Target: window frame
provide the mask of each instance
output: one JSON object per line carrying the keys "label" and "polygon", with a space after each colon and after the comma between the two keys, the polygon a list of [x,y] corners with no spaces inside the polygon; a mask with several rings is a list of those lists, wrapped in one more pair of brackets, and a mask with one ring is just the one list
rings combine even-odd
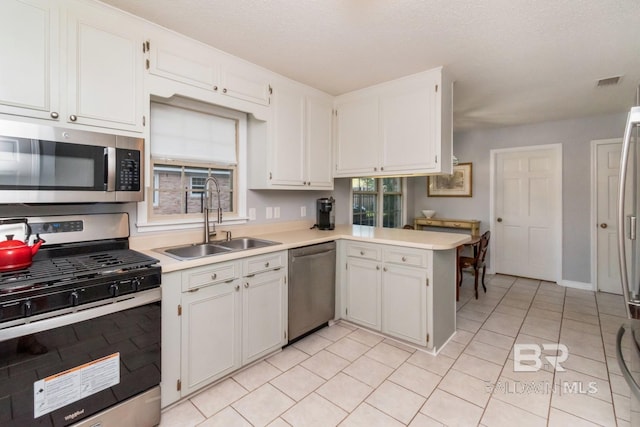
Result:
{"label": "window frame", "polygon": [[[404,177],[354,177],[349,179],[350,181],[350,207],[349,224],[353,226],[354,194],[375,194],[376,198],[376,210],[375,221],[376,227],[384,227],[383,222],[384,210],[384,195],[401,195],[401,207],[402,211],[400,217],[401,224],[407,224],[407,179]],[[366,191],[354,191],[353,186],[353,179],[362,179],[365,178],[370,178],[375,179],[376,192]],[[401,192],[384,192],[383,179],[386,178],[396,178],[400,179]],[[403,228],[400,224],[398,228]]]}

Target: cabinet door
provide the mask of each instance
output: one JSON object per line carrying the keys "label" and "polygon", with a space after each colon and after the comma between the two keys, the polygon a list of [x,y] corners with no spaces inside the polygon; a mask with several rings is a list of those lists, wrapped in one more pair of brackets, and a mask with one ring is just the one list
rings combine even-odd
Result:
{"label": "cabinet door", "polygon": [[2,0],[0,4],[0,63],[0,113],[12,114],[47,119],[56,119],[59,113],[58,50],[58,12],[54,3],[49,0]]}
{"label": "cabinet door", "polygon": [[314,189],[333,189],[332,164],[332,105],[331,98],[325,99],[309,96],[306,100],[306,163],[307,171],[306,178],[308,187]]}
{"label": "cabinet door", "polygon": [[376,330],[381,330],[381,318],[380,314],[381,304],[381,278],[380,263],[361,259],[348,258],[347,263],[347,300],[346,315],[349,320]]}
{"label": "cabinet door", "polygon": [[382,151],[381,169],[385,172],[421,170],[422,171],[435,170],[437,165],[436,160],[437,151],[436,142],[438,126],[435,108],[435,82],[425,81],[393,90],[381,97]]}
{"label": "cabinet door", "polygon": [[198,289],[194,292],[183,293],[182,302],[183,307],[181,324],[182,342],[182,358],[181,365],[182,387],[181,393],[183,397],[240,367],[241,344],[240,279],[231,282]]}
{"label": "cabinet door", "polygon": [[68,20],[68,35],[67,122],[119,129],[138,131],[142,131],[142,97],[143,93],[142,78],[143,65],[142,38],[133,32],[139,25],[138,21],[123,15],[93,6],[79,3],[71,3],[70,14]]}
{"label": "cabinet door", "polygon": [[243,302],[242,307],[243,328],[242,341],[242,364],[249,363],[280,348],[286,344],[287,293],[285,279],[286,273],[282,270],[258,274],[252,278],[244,278],[242,298]]}
{"label": "cabinet door", "polygon": [[382,279],[382,332],[422,345],[426,345],[427,322],[426,317],[427,303],[426,299],[427,293],[427,270],[384,264]]}
{"label": "cabinet door", "polygon": [[269,105],[269,97],[270,79],[267,73],[263,73],[257,66],[253,65],[244,64],[239,61],[230,61],[222,65],[221,70],[221,81],[222,93],[240,99],[264,105]]}
{"label": "cabinet door", "polygon": [[337,106],[336,176],[341,175],[348,176],[371,175],[378,171],[378,160],[380,143],[379,124],[379,105],[377,97],[369,97],[342,103]]}
{"label": "cabinet door", "polygon": [[273,117],[271,131],[271,147],[269,155],[271,156],[270,185],[287,185],[302,186],[306,184],[304,173],[305,160],[303,147],[304,143],[304,97],[302,92],[284,85],[274,87],[271,106]]}

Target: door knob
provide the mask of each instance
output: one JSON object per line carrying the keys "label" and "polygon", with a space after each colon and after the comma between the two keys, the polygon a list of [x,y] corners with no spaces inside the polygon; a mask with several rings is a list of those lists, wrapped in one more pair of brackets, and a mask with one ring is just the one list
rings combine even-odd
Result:
{"label": "door knob", "polygon": [[600,224],[600,227],[603,229],[605,229],[609,226],[605,223],[601,223],[603,224]]}
{"label": "door knob", "polygon": [[502,222],[503,221],[501,217],[499,217],[498,219],[497,217],[497,222]]}

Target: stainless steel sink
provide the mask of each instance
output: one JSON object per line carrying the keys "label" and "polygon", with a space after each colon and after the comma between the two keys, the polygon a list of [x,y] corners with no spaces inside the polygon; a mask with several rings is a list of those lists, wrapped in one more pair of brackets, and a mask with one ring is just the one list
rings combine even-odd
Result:
{"label": "stainless steel sink", "polygon": [[276,242],[248,237],[242,237],[224,241],[218,241],[210,243],[192,244],[166,248],[157,249],[156,251],[180,260],[184,260],[193,259],[239,251],[258,248],[280,244],[279,242]]}
{"label": "stainless steel sink", "polygon": [[280,243],[271,241],[259,239],[248,237],[243,237],[239,238],[235,238],[228,241],[224,241],[218,242],[215,244],[234,250],[241,250],[252,249],[275,245]]}

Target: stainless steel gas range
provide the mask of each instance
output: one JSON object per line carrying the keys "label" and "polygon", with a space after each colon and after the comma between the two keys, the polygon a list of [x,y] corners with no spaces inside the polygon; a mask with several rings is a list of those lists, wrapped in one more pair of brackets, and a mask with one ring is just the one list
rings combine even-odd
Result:
{"label": "stainless steel gas range", "polygon": [[27,218],[32,233],[47,241],[35,255],[30,267],[15,271],[0,272],[0,426],[64,426],[71,425],[94,426],[153,426],[160,422],[160,385],[161,270],[155,259],[129,249],[129,222],[127,213]]}

